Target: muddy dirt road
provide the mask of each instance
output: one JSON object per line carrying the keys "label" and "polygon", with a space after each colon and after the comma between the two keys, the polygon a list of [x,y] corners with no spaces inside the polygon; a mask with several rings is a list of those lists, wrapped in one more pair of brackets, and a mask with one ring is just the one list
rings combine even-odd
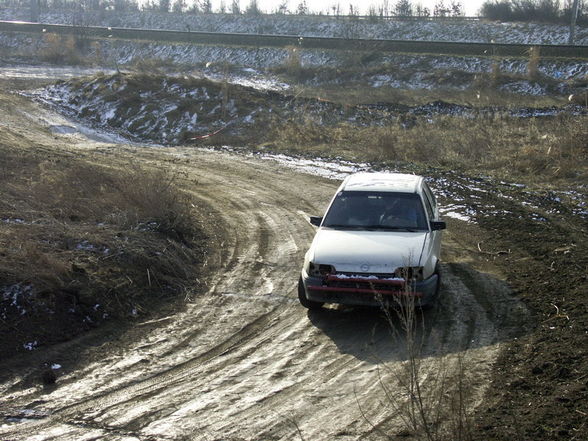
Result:
{"label": "muddy dirt road", "polygon": [[[296,284],[303,255],[314,233],[306,215],[321,213],[339,182],[297,172],[272,161],[239,155],[186,148],[164,148],[107,143],[89,139],[59,117],[19,97],[19,109],[2,118],[2,128],[64,153],[75,154],[95,162],[116,164],[133,158],[150,166],[175,169],[182,177],[182,186],[210,206],[210,222],[218,233],[216,251],[207,262],[210,272],[207,292],[190,292],[183,307],[156,320],[140,323],[113,339],[107,326],[67,343],[39,351],[30,357],[63,365],[56,387],[44,388],[27,380],[37,366],[25,366],[21,357],[3,364],[0,403],[4,420],[0,422],[0,440],[294,440],[341,440],[378,439],[406,431],[395,407],[405,404],[407,391],[395,388],[395,379],[402,374],[406,356],[403,338],[394,338],[388,324],[380,312],[334,308],[311,314],[297,303]],[[485,391],[490,369],[502,343],[516,335],[526,314],[497,274],[484,274],[473,253],[466,252],[464,228],[476,235],[475,226],[452,220],[444,240],[443,285],[440,306],[424,315],[425,325],[419,335],[424,340],[422,375],[433,380],[444,367],[448,355],[463,354],[475,373],[469,395],[474,404]],[[384,386],[393,391],[392,402]]]}

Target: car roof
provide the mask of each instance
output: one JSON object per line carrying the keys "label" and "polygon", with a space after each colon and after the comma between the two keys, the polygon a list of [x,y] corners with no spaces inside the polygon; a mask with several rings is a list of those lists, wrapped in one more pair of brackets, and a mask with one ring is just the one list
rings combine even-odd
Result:
{"label": "car roof", "polygon": [[376,172],[374,173],[364,172],[353,174],[347,177],[343,183],[341,190],[346,191],[372,191],[389,192],[412,193],[420,193],[420,188],[423,177],[415,175],[398,173]]}

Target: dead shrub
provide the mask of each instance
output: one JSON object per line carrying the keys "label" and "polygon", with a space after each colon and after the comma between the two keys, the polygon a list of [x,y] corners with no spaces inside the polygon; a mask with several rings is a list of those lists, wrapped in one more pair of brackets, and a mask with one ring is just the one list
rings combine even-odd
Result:
{"label": "dead shrub", "polygon": [[529,58],[527,66],[527,75],[528,79],[534,81],[539,79],[540,77],[539,65],[540,61],[540,47],[536,46],[532,46],[528,51],[528,56]]}
{"label": "dead shrub", "polygon": [[50,247],[42,244],[43,239],[47,240],[47,237],[39,237],[38,233],[43,228],[32,228],[24,225],[14,225],[3,230],[3,234],[0,235],[0,244],[4,250],[2,254],[3,262],[0,266],[0,282],[10,280],[14,283],[34,283],[36,291],[59,290],[66,286],[71,274],[69,266],[58,253],[52,253]]}
{"label": "dead shrub", "polygon": [[126,209],[118,211],[117,216],[123,223],[135,227],[146,224],[151,225],[157,231],[175,239],[185,242],[189,240],[194,231],[192,207],[193,205],[188,196],[180,191],[175,184],[177,176],[164,170],[157,170],[146,172],[140,169],[136,169],[117,176],[114,181],[114,185],[119,194],[114,198],[120,198],[120,204]]}
{"label": "dead shrub", "polygon": [[298,76],[299,73],[302,67],[301,59],[300,54],[300,48],[296,46],[288,46],[286,48],[287,54],[283,64],[286,70],[290,75],[294,76]]}
{"label": "dead shrub", "polygon": [[168,69],[175,67],[176,65],[172,59],[166,58],[144,58],[138,57],[133,59],[128,63],[127,67],[134,70],[141,74],[148,72],[150,76],[155,75],[161,74],[165,73]]}
{"label": "dead shrub", "polygon": [[[403,427],[402,434],[419,440],[436,441],[454,440],[469,441],[473,439],[474,425],[472,416],[474,407],[472,392],[475,387],[475,376],[463,352],[459,351],[455,353],[446,350],[441,343],[431,344],[437,348],[434,354],[427,353],[426,345],[431,346],[430,340],[436,337],[427,330],[426,316],[417,303],[413,285],[414,281],[408,271],[404,271],[402,277],[407,281],[403,293],[395,297],[392,308],[382,305],[382,309],[392,332],[392,337],[396,346],[402,349],[404,361],[396,369],[388,368],[385,364],[379,380],[393,414],[400,419]],[[381,431],[386,435],[380,427],[373,427],[377,431]],[[412,259],[407,258],[407,268]]]}
{"label": "dead shrub", "polygon": [[317,69],[316,67],[304,67],[302,63],[301,54],[301,48],[297,46],[288,46],[286,49],[286,56],[285,56],[282,64],[271,68],[271,71],[278,74],[282,74],[293,80],[301,82],[315,77],[321,69]]}
{"label": "dead shrub", "polygon": [[52,33],[48,33],[43,35],[43,40],[45,47],[42,54],[42,58],[46,61],[56,64],[82,64],[83,60],[78,48],[78,45],[74,36],[64,36]]}
{"label": "dead shrub", "polygon": [[0,322],[0,332],[17,328],[20,338],[0,343],[1,356],[23,350],[22,343],[37,340],[43,344],[70,337],[110,317],[126,317],[134,310],[146,309],[160,298],[184,292],[187,286],[195,285],[204,249],[201,245],[202,236],[197,221],[198,214],[191,199],[176,186],[177,176],[168,172],[131,167],[121,170],[101,166],[52,151],[21,150],[11,147],[9,138],[6,143],[0,141],[0,303],[0,312],[5,320]]}

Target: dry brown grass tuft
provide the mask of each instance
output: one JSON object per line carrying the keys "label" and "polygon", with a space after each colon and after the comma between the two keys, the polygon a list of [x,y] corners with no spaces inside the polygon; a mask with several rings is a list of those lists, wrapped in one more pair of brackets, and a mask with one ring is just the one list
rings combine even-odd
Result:
{"label": "dry brown grass tuft", "polygon": [[52,33],[43,34],[43,40],[45,47],[41,56],[46,61],[56,64],[82,64],[84,61],[79,49],[80,45],[79,41],[73,36],[60,35]]}
{"label": "dry brown grass tuft", "polygon": [[539,64],[540,62],[540,47],[536,46],[532,46],[528,51],[529,55],[529,60],[527,66],[527,73],[528,79],[535,81],[540,78]]}
{"label": "dry brown grass tuft", "polygon": [[[123,170],[105,168],[72,157],[18,150],[0,141],[0,292],[1,332],[16,328],[24,340],[48,342],[61,340],[109,317],[127,317],[134,311],[147,310],[164,298],[175,295],[196,284],[204,254],[203,237],[198,225],[198,212],[193,201],[177,187],[177,176],[167,172],[130,166]],[[22,341],[11,339],[0,344],[0,354],[6,355],[22,349]]]}

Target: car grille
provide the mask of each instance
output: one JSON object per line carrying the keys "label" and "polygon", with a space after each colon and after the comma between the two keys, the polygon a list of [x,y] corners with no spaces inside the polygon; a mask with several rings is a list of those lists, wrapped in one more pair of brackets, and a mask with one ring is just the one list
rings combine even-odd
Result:
{"label": "car grille", "polygon": [[392,291],[397,292],[403,290],[405,284],[404,280],[396,277],[392,274],[379,275],[351,274],[336,274],[327,276],[325,281],[327,286],[332,288],[353,289],[364,291],[365,290],[370,290],[376,292],[381,292]]}

